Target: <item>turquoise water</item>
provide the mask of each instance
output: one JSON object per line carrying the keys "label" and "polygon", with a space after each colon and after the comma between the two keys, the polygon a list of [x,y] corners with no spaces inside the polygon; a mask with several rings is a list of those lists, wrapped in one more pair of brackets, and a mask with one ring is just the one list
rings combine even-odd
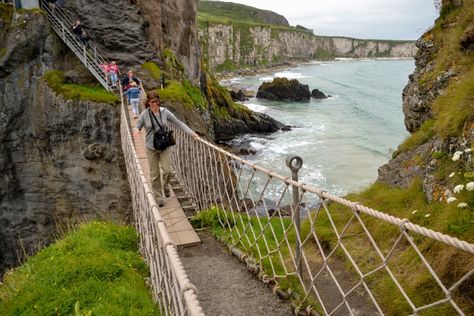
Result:
{"label": "turquoise water", "polygon": [[243,138],[251,140],[251,144],[258,152],[254,155],[249,155],[244,158],[284,175],[289,175],[289,171],[285,165],[285,156],[292,154],[300,156],[304,162],[300,175],[301,182],[322,188],[334,194],[342,195],[360,190],[374,182],[377,177],[377,169],[388,161],[394,149],[408,136],[403,123],[402,102],[402,91],[415,67],[413,60],[337,60],[339,61],[307,64],[265,77],[235,78],[230,81],[255,91],[263,81],[271,81],[275,76],[299,79],[301,83],[309,85],[310,90],[317,88],[332,97],[322,100],[312,100],[308,103],[268,101],[254,98],[244,103],[250,109],[267,114],[283,123],[297,126],[287,133],[282,131],[269,135],[244,135]]}

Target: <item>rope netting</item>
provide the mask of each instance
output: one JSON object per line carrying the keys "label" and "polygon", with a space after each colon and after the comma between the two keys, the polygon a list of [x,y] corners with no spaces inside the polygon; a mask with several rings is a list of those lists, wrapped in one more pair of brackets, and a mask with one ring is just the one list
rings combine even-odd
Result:
{"label": "rope netting", "polygon": [[271,284],[275,291],[281,291],[294,298],[301,308],[313,309],[326,315],[375,315],[379,314],[402,315],[412,314],[457,315],[467,315],[473,313],[474,245],[375,210],[303,184],[251,163],[225,151],[204,140],[194,141],[181,131],[175,128],[177,143],[173,155],[177,176],[182,184],[193,197],[202,213],[197,216],[207,226],[211,226],[213,233],[247,264],[264,281]]}

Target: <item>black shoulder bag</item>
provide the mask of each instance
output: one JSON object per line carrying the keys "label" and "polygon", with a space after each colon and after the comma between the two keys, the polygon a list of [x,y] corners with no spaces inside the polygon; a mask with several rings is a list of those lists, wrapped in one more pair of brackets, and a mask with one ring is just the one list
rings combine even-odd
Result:
{"label": "black shoulder bag", "polygon": [[[150,120],[151,122],[153,134],[153,146],[156,150],[160,150],[161,151],[167,148],[176,144],[173,134],[173,130],[166,130],[158,121],[156,117],[153,112],[149,109]],[[155,130],[153,122],[153,118],[159,127],[159,128],[156,132]],[[160,121],[161,119],[161,111],[160,113]]]}

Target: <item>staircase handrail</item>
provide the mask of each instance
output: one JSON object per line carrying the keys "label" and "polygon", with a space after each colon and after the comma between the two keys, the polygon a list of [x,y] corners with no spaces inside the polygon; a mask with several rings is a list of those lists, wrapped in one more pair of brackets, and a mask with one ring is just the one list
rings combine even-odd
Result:
{"label": "staircase handrail", "polygon": [[107,61],[100,52],[96,45],[89,41],[87,45],[84,45],[72,30],[72,22],[67,18],[62,9],[57,6],[53,11],[45,0],[41,0],[40,3],[41,8],[45,11],[53,29],[61,38],[65,43],[91,72],[98,80],[103,87],[110,91],[113,90],[108,81],[107,75],[101,67],[101,64],[109,63]]}

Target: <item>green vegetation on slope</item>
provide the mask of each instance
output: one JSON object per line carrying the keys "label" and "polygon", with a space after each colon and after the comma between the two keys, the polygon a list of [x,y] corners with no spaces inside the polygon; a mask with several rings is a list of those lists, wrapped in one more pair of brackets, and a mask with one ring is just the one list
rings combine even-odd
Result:
{"label": "green vegetation on slope", "polygon": [[[456,75],[451,80],[444,94],[436,99],[432,107],[434,119],[429,128],[423,128],[425,136],[417,135],[411,137],[430,139],[433,133],[444,139],[450,136],[460,136],[465,125],[474,119],[474,50],[464,50],[460,44],[461,40],[471,28],[472,33],[474,17],[474,0],[466,0],[462,7],[457,8],[448,4],[442,11],[432,30],[424,35],[424,40],[432,41],[437,50],[434,58],[430,63],[434,65],[433,69],[426,71],[420,81],[420,85],[427,89],[432,88],[437,79],[441,74],[450,70]],[[406,146],[402,149],[411,149],[413,146]],[[407,142],[418,143],[407,139]]]}
{"label": "green vegetation on slope", "polygon": [[23,265],[4,277],[4,284],[0,285],[0,315],[156,315],[160,315],[154,303],[144,280],[148,275],[148,267],[138,254],[137,247],[138,238],[134,229],[103,222],[92,222],[83,226],[32,257]]}
{"label": "green vegetation on slope", "polygon": [[207,105],[206,99],[204,97],[201,93],[198,88],[194,87],[188,80],[185,80],[182,85],[180,82],[172,80],[173,81],[168,82],[165,88],[160,90],[156,90],[160,96],[163,101],[167,101],[181,103],[184,108],[189,110],[195,107],[199,109],[204,109]]}
{"label": "green vegetation on slope", "polygon": [[292,27],[284,25],[270,24],[264,21],[258,17],[258,11],[267,11],[244,5],[230,2],[208,1],[199,1],[197,18],[200,25],[211,24],[237,25],[258,26],[271,27],[276,29],[293,31],[297,32],[312,33],[312,31],[301,27]]}
{"label": "green vegetation on slope", "polygon": [[47,82],[49,87],[58,94],[62,95],[65,99],[81,100],[85,100],[97,102],[102,102],[112,104],[118,104],[119,98],[114,94],[106,90],[100,85],[93,86],[85,85],[71,84],[65,83],[64,76],[63,72],[59,71],[51,70],[46,72],[43,78]]}
{"label": "green vegetation on slope", "polygon": [[147,71],[152,78],[156,80],[160,80],[161,78],[161,74],[162,74],[161,70],[158,65],[154,62],[149,61],[142,64],[141,68]]}
{"label": "green vegetation on slope", "polygon": [[13,6],[9,4],[0,3],[0,20],[6,23],[10,23],[12,18],[13,10]]}

